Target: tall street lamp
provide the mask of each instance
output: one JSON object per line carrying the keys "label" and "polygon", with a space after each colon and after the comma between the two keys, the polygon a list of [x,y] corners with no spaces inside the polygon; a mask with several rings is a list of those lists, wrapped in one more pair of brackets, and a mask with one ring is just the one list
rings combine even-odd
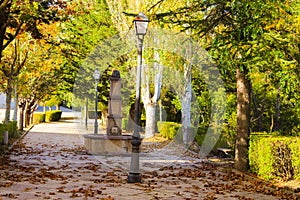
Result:
{"label": "tall street lamp", "polygon": [[140,123],[141,113],[140,107],[141,85],[141,79],[142,57],[142,53],[144,36],[146,35],[148,26],[149,20],[145,15],[145,14],[141,12],[141,13],[138,14],[134,20],[134,25],[137,38],[138,58],[137,72],[136,91],[135,111],[134,120],[134,130],[131,143],[132,145],[132,154],[131,161],[130,170],[128,178],[128,183],[136,183],[141,182],[141,176],[139,166],[139,161],[140,145],[141,143],[139,131],[140,127]]}
{"label": "tall street lamp", "polygon": [[95,99],[95,117],[94,130],[94,134],[98,134],[98,124],[97,120],[98,116],[98,84],[100,77],[100,73],[98,68],[97,68],[94,73],[95,87],[96,92]]}

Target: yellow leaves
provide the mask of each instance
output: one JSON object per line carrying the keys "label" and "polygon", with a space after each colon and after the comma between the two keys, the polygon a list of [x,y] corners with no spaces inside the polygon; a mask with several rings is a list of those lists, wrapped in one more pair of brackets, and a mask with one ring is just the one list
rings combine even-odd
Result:
{"label": "yellow leaves", "polygon": [[42,23],[41,22],[38,26],[39,29],[41,33],[45,36],[49,36],[54,37],[58,35],[59,33],[59,22],[55,22],[53,23],[48,24]]}
{"label": "yellow leaves", "polygon": [[269,30],[274,28],[276,25],[275,23],[272,24],[265,27],[265,30]]}
{"label": "yellow leaves", "polygon": [[273,23],[269,25],[265,26],[265,30],[269,30],[274,29],[279,30],[286,26],[288,24],[285,19],[281,18],[277,21],[276,21]]}
{"label": "yellow leaves", "polygon": [[35,10],[38,10],[38,2],[34,2],[32,3]]}
{"label": "yellow leaves", "polygon": [[282,18],[281,18],[277,21],[276,28],[278,30],[286,24],[285,20]]}

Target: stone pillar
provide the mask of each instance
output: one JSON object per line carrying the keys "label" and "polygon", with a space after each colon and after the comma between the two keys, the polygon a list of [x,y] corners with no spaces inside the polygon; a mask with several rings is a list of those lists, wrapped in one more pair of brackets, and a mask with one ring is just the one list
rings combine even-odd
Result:
{"label": "stone pillar", "polygon": [[111,77],[110,78],[110,92],[108,106],[107,128],[107,134],[110,135],[121,135],[122,131],[122,107],[121,86],[121,82],[120,73],[118,70],[114,70]]}

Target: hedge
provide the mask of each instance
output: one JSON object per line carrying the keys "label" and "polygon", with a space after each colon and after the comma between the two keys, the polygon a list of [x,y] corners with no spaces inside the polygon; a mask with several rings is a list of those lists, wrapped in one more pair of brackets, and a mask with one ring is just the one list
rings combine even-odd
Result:
{"label": "hedge", "polygon": [[181,127],[181,124],[180,124],[173,122],[163,121],[159,121],[158,123],[157,121],[158,130],[162,136],[168,139],[174,139],[176,135]]}
{"label": "hedge", "polygon": [[[88,111],[88,118],[91,119],[95,119],[95,111]],[[98,111],[97,115],[98,119],[101,118],[102,112],[100,111]]]}
{"label": "hedge", "polygon": [[33,115],[33,124],[37,124],[40,123],[45,122],[45,115],[47,114],[39,112],[35,112]]}
{"label": "hedge", "polygon": [[12,121],[7,124],[0,124],[0,143],[2,143],[4,138],[3,139],[4,135],[4,132],[8,130],[9,138],[14,138],[18,136],[19,135],[19,131],[17,129],[17,123],[16,121]]}
{"label": "hedge", "polygon": [[263,178],[268,180],[277,179],[285,180],[300,179],[300,141],[299,137],[269,136],[271,135],[251,135],[250,139],[249,158],[250,170],[255,173],[259,176]]}
{"label": "hedge", "polygon": [[123,130],[127,130],[128,128],[128,118],[122,118],[122,128]]}
{"label": "hedge", "polygon": [[62,111],[58,110],[53,110],[55,111],[47,111],[45,117],[45,121],[48,122],[55,121],[59,121],[61,119]]}

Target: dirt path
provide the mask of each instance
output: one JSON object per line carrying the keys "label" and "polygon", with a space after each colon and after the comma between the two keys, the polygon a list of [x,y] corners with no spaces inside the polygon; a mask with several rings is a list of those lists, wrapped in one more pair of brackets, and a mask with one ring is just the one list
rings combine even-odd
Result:
{"label": "dirt path", "polygon": [[287,194],[280,190],[273,189],[264,183],[255,179],[250,180],[245,176],[234,173],[229,170],[222,170],[204,162],[200,159],[184,154],[180,148],[172,144],[162,149],[147,151],[147,147],[143,146],[146,151],[141,154],[141,170],[143,177],[143,182],[139,184],[128,184],[126,180],[130,163],[130,155],[116,156],[97,156],[89,155],[82,143],[82,136],[72,121],[65,121],[56,123],[36,125],[16,147],[5,158],[1,159],[0,170],[0,199],[118,199],[141,199],[145,200],[152,199],[201,199],[210,200],[217,199],[248,200],[253,199],[257,200],[298,199],[291,194]]}

